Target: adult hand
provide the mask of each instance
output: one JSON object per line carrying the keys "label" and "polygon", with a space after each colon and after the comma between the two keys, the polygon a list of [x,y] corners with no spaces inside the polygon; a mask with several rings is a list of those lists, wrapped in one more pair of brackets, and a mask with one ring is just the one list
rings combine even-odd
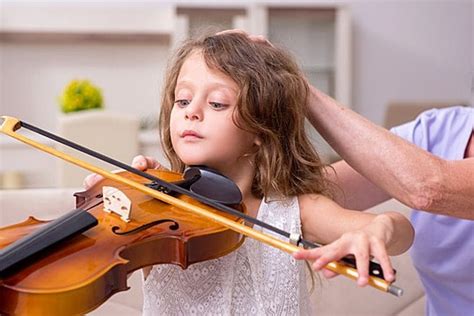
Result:
{"label": "adult hand", "polygon": [[251,35],[244,31],[245,30],[237,29],[231,29],[227,30],[216,33],[216,35],[229,34],[241,34],[246,36],[254,42],[268,45],[273,47],[273,45],[262,35]]}
{"label": "adult hand", "polygon": [[[131,166],[142,171],[149,169],[157,169],[161,167],[161,164],[157,160],[153,158],[148,156],[138,155],[133,158]],[[101,175],[93,173],[88,175],[83,181],[83,185],[86,190],[90,188],[100,181],[104,179]]]}

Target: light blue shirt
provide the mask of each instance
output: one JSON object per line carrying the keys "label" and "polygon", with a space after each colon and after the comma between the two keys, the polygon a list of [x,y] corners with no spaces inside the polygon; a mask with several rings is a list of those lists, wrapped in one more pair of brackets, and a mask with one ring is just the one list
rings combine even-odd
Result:
{"label": "light blue shirt", "polygon": [[[414,243],[411,249],[411,255],[415,266],[425,289],[427,299],[426,312],[430,316],[474,315],[474,221],[458,219],[450,216],[436,215],[421,211],[413,210],[411,220],[416,232]],[[393,133],[440,157],[449,160],[460,160],[464,158],[465,150],[474,127],[474,108],[456,106],[443,109],[435,109],[424,112],[413,121],[392,129]]]}

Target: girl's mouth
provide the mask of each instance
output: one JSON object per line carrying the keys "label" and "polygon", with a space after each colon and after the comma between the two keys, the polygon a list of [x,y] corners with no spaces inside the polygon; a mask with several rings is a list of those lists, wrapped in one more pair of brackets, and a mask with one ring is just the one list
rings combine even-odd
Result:
{"label": "girl's mouth", "polygon": [[182,132],[181,135],[182,138],[203,138],[200,134],[192,130],[186,130]]}

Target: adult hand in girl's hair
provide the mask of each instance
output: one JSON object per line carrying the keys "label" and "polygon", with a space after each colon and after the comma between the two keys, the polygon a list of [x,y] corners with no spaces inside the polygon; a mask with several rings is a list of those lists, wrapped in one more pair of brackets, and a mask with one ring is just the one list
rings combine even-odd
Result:
{"label": "adult hand in girl's hair", "polygon": [[[157,169],[161,167],[161,164],[157,160],[153,158],[148,156],[138,155],[133,158],[132,163],[132,167],[138,169],[142,171],[149,169]],[[86,190],[90,188],[103,179],[101,175],[93,173],[88,175],[83,181],[83,185]]]}
{"label": "adult hand in girl's hair", "polygon": [[231,30],[227,30],[216,33],[216,35],[231,34],[241,34],[246,36],[254,42],[259,43],[265,44],[273,47],[273,45],[262,35],[251,35],[244,31],[240,29],[229,29]]}
{"label": "adult hand in girl's hair", "polygon": [[381,265],[386,281],[391,282],[395,280],[394,272],[386,248],[387,240],[391,239],[386,235],[387,224],[391,219],[387,220],[383,214],[375,217],[371,223],[360,229],[344,233],[340,238],[329,244],[318,248],[298,251],[293,255],[295,259],[300,259],[313,261],[312,268],[315,271],[322,271],[324,276],[330,278],[338,274],[323,268],[331,262],[337,261],[348,255],[354,255],[356,261],[359,277],[356,283],[360,286],[364,286],[368,284],[369,272],[369,262],[372,257],[376,258]]}
{"label": "adult hand in girl's hair", "polygon": [[[241,34],[246,36],[251,40],[256,43],[259,43],[268,45],[272,47],[274,47],[274,45],[266,38],[262,35],[253,35],[249,34],[243,30],[239,29],[228,29],[230,30],[226,30],[216,33],[216,35],[229,34]],[[315,97],[316,94],[320,99],[323,96],[329,97],[323,93],[312,85],[306,77],[305,73],[300,73],[301,77],[307,82],[307,84],[310,88],[310,93],[309,97],[313,99],[308,99],[308,104],[311,104],[311,102],[318,102],[316,101],[312,101],[316,99],[320,100]]]}

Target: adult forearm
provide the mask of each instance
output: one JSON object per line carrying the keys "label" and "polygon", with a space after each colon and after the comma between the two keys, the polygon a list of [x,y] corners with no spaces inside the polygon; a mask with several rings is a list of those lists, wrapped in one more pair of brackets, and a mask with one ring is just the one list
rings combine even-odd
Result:
{"label": "adult forearm", "polygon": [[441,160],[442,171],[432,197],[431,204],[426,207],[420,205],[419,209],[423,209],[435,213],[452,216],[464,219],[474,220],[474,157],[468,159],[452,161]]}
{"label": "adult forearm", "polygon": [[337,185],[333,192],[332,197],[335,202],[348,209],[363,211],[375,206],[391,198],[386,192],[356,171],[343,160],[331,164],[331,168],[327,168],[326,177],[333,183]]}
{"label": "adult forearm", "polygon": [[[473,209],[474,201],[467,199],[458,199],[452,189],[445,184],[455,182],[451,174],[453,168],[446,166],[446,162],[402,139],[394,135],[385,129],[376,125],[349,109],[344,107],[328,96],[311,87],[308,118],[321,134],[351,167],[396,199],[411,207],[444,214],[452,211],[451,205],[456,204],[460,209],[455,216],[466,218],[473,217],[469,209]],[[472,192],[469,188],[464,192]],[[459,184],[454,186],[459,188]]]}

